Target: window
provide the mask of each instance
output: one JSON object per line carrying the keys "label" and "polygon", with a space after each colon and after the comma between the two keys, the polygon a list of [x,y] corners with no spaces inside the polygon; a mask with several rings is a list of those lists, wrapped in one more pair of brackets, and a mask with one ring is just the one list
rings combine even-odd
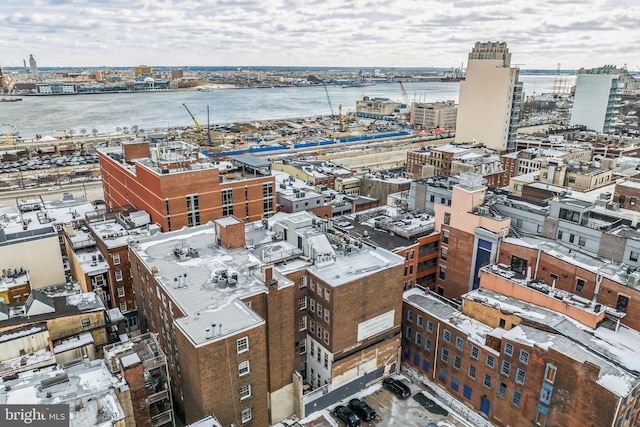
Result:
{"label": "window", "polygon": [[222,210],[222,215],[225,216],[233,215],[233,196],[232,189],[226,189],[221,191],[222,203],[221,202]]}
{"label": "window", "polygon": [[579,277],[576,281],[576,291],[579,292],[583,292],[585,284],[585,280],[580,278]]}
{"label": "window", "polygon": [[519,359],[521,363],[526,364],[528,364],[529,357],[529,353],[526,351],[521,349]]}
{"label": "window", "polygon": [[545,382],[545,383],[542,384],[542,388],[540,396],[540,401],[546,404],[550,404],[553,388],[551,384]]}
{"label": "window", "polygon": [[446,342],[450,342],[451,335],[450,331],[446,330],[444,330],[443,333],[443,340]]}
{"label": "window", "polygon": [[446,382],[447,373],[446,370],[442,369],[439,369],[438,377],[441,382]]}
{"label": "window", "polygon": [[443,230],[442,235],[442,243],[447,244],[448,244],[449,240],[449,235],[450,231],[448,230]]}
{"label": "window", "polygon": [[526,376],[526,371],[522,370],[523,369],[518,368],[516,372],[516,375],[515,382],[518,384],[524,385],[525,384]]}
{"label": "window", "polygon": [[327,369],[328,369],[328,354],[326,353],[324,353],[324,368]]}
{"label": "window", "polygon": [[417,318],[417,326],[422,327],[423,325],[423,317],[420,315],[418,315]]}
{"label": "window", "polygon": [[464,346],[464,340],[460,337],[456,337],[456,341],[455,346],[458,350],[462,351]]}
{"label": "window", "polygon": [[307,308],[307,298],[308,297],[304,296],[299,299],[299,310],[303,310]]}
{"label": "window", "polygon": [[546,406],[542,405],[538,405],[538,412],[536,417],[536,421],[535,421],[537,426],[542,426],[542,427],[546,426],[547,415],[548,413],[548,409]]}
{"label": "window", "polygon": [[506,343],[504,349],[504,353],[509,356],[512,356],[513,354],[514,348],[512,344],[510,343]]}
{"label": "window", "polygon": [[248,409],[243,410],[241,414],[241,421],[242,423],[246,423],[252,419],[252,412],[251,408],[246,408]]}
{"label": "window", "polygon": [[448,362],[448,349],[444,348],[443,347],[441,354],[441,360],[446,363]]}
{"label": "window", "polygon": [[492,378],[490,375],[486,374],[484,376],[483,382],[483,386],[490,389],[492,384]]}
{"label": "window", "polygon": [[431,321],[427,321],[427,332],[432,332],[433,330],[433,322]]}
{"label": "window", "polygon": [[476,379],[476,367],[473,365],[469,365],[468,370],[468,377],[474,380]]}
{"label": "window", "polygon": [[512,405],[519,408],[521,405],[522,394],[520,391],[516,390],[514,390],[511,401]]}
{"label": "window", "polygon": [[424,346],[426,350],[430,350],[431,346],[431,340],[427,338],[426,340],[425,338],[425,346]]}
{"label": "window", "polygon": [[122,281],[123,277],[122,272],[121,270],[115,270],[115,280],[118,281]]}
{"label": "window", "polygon": [[452,390],[457,392],[459,389],[459,381],[456,377],[452,377],[451,382],[451,388]]}
{"label": "window", "polygon": [[454,358],[454,367],[456,370],[460,370],[461,368],[461,357],[456,355]]}
{"label": "window", "polygon": [[125,287],[118,287],[117,289],[118,297],[125,297]]}
{"label": "window", "polygon": [[585,246],[586,244],[586,238],[583,237],[579,237],[579,243],[578,241],[579,246]]}
{"label": "window", "polygon": [[243,400],[250,397],[251,395],[251,389],[250,385],[243,385],[240,389],[240,400]]}
{"label": "window", "polygon": [[200,225],[199,199],[197,193],[192,195],[187,195],[186,198],[187,210],[188,226]]}
{"label": "window", "polygon": [[321,320],[322,318],[323,310],[321,305],[320,304],[316,304],[317,314],[320,318]]}
{"label": "window", "polygon": [[249,344],[248,337],[244,337],[237,340],[237,353],[242,353],[249,350]]}
{"label": "window", "polygon": [[422,344],[422,337],[420,333],[416,332],[415,337],[415,343],[419,346],[423,345]]}
{"label": "window", "polygon": [[637,262],[639,258],[640,253],[635,251],[631,251],[629,256],[629,260],[635,262]]}
{"label": "window", "polygon": [[238,364],[238,373],[239,377],[241,377],[250,373],[250,366],[249,361],[243,361]]}
{"label": "window", "polygon": [[503,359],[501,366],[501,374],[507,376],[507,377],[510,375],[510,371],[511,365],[508,361],[504,360]]}
{"label": "window", "polygon": [[299,322],[299,330],[302,331],[306,330],[307,328],[307,315],[300,317]]}
{"label": "window", "polygon": [[444,266],[440,266],[439,269],[439,279],[444,280],[446,276],[446,267]]}
{"label": "window", "polygon": [[572,243],[574,243],[575,237],[575,235],[574,234],[570,234],[569,238],[569,242]]}
{"label": "window", "polygon": [[84,327],[89,327],[90,325],[90,319],[88,318],[83,318],[81,321],[81,326]]}
{"label": "window", "polygon": [[487,354],[486,359],[486,365],[492,368],[493,368],[495,363],[495,359],[493,355]]}
{"label": "window", "polygon": [[330,319],[330,311],[326,309],[324,311],[324,318],[325,322],[329,323]]}
{"label": "window", "polygon": [[506,398],[507,390],[507,384],[500,382],[499,384],[497,393],[498,397],[505,399]]}
{"label": "window", "polygon": [[331,299],[330,298],[330,291],[328,287],[324,289],[324,298],[327,300]]}
{"label": "window", "polygon": [[118,254],[114,254],[112,255],[113,259],[113,264],[115,265],[120,264],[120,255]]}
{"label": "window", "polygon": [[408,321],[412,322],[413,320],[413,314],[412,310],[407,310],[407,314],[406,317]]}
{"label": "window", "polygon": [[273,183],[263,183],[263,209],[265,217],[270,217],[273,213]]}
{"label": "window", "polygon": [[330,332],[326,331],[324,333],[324,342],[327,346],[329,343],[329,333]]}
{"label": "window", "polygon": [[311,312],[315,312],[315,300],[311,299],[309,301],[309,307]]}
{"label": "window", "polygon": [[544,378],[545,381],[550,383],[552,384],[554,383],[557,369],[554,365],[548,364],[547,363]]}
{"label": "window", "polygon": [[410,326],[406,326],[405,329],[405,338],[411,340],[412,336],[412,328]]}
{"label": "window", "polygon": [[563,233],[562,231],[558,231],[557,238],[557,240],[562,240]]}
{"label": "window", "polygon": [[473,345],[471,347],[471,355],[470,355],[472,359],[477,360],[478,360],[479,354],[479,348]]}
{"label": "window", "polygon": [[444,221],[443,221],[445,225],[450,225],[450,222],[451,214],[446,212],[444,214]]}
{"label": "window", "polygon": [[445,260],[447,260],[447,255],[448,249],[446,247],[442,247],[441,250],[441,252],[440,259]]}
{"label": "window", "polygon": [[304,339],[299,342],[299,354],[301,355],[306,353],[306,339],[305,341]]}
{"label": "window", "polygon": [[299,287],[302,288],[306,287],[307,285],[307,278],[308,277],[304,276],[299,279]]}

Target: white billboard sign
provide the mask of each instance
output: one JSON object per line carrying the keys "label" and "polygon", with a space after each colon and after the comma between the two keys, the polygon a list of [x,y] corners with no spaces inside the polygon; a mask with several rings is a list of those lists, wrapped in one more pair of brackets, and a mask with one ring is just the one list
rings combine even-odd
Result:
{"label": "white billboard sign", "polygon": [[394,326],[395,310],[392,310],[388,312],[375,317],[365,321],[358,324],[358,335],[357,340],[361,341],[393,327]]}

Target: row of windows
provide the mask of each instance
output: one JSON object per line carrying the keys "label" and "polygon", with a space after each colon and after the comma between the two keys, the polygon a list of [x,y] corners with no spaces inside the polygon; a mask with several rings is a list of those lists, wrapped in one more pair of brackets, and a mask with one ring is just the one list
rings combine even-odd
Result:
{"label": "row of windows", "polygon": [[[316,313],[319,318],[323,320],[323,313],[324,315],[324,320],[326,323],[330,323],[330,312],[327,308],[323,309],[322,305],[320,303],[316,303],[314,299],[310,299],[310,305],[309,307],[310,311]],[[306,307],[306,302],[305,303],[305,309]],[[305,298],[304,296],[305,300],[306,301],[306,296]]]}

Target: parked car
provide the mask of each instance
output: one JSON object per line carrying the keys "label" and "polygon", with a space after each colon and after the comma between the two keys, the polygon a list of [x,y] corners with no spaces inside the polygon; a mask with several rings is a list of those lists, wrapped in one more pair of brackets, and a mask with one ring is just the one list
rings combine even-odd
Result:
{"label": "parked car", "polygon": [[355,398],[349,401],[348,406],[360,419],[364,421],[368,421],[373,420],[376,416],[376,412],[365,402],[359,399]]}
{"label": "parked car", "polygon": [[335,407],[334,412],[335,416],[345,423],[347,427],[355,427],[360,426],[360,420],[357,416],[349,407],[343,405],[339,405]]}
{"label": "parked car", "polygon": [[411,392],[408,386],[398,380],[391,378],[385,378],[383,381],[382,387],[390,391],[397,397],[400,399],[406,399],[410,396]]}
{"label": "parked car", "polygon": [[448,415],[448,410],[447,410],[428,397],[423,393],[417,393],[413,398],[430,412],[436,414],[446,416]]}

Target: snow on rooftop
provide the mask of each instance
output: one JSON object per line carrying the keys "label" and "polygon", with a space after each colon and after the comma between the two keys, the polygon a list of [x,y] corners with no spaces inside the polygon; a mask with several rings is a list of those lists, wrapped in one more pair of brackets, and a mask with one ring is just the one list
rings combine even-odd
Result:
{"label": "snow on rooftop", "polygon": [[54,353],[56,354],[85,346],[94,342],[93,337],[90,332],[85,332],[78,335],[68,339],[59,341],[55,344],[54,349]]}
{"label": "snow on rooftop", "polygon": [[[176,320],[176,324],[181,327],[196,345],[208,342],[206,330],[216,323],[214,340],[220,337],[263,324],[264,320],[248,308],[239,299],[245,297],[266,291],[264,283],[259,276],[261,261],[247,250],[242,249],[231,251],[216,246],[216,237],[214,223],[154,235],[141,241],[132,248],[141,260],[146,263],[149,269],[156,268],[155,279],[187,316]],[[197,249],[198,256],[188,257],[183,262],[175,256],[174,249]],[[232,286],[227,280],[235,277]],[[223,274],[227,276],[223,282]]]}

